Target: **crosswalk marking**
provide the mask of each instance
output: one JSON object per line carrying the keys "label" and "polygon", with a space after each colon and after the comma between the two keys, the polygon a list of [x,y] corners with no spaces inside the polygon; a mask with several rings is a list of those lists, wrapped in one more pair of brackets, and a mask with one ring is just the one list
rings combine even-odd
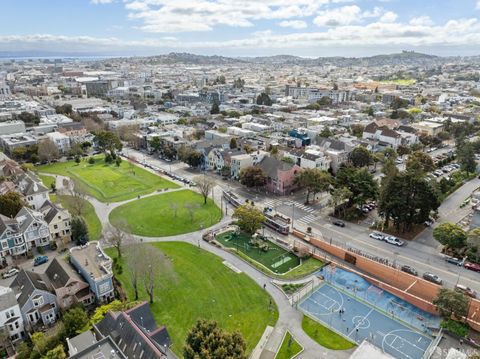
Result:
{"label": "crosswalk marking", "polygon": [[297,221],[307,224],[314,222],[316,220],[316,216],[312,214],[296,219],[296,221]]}
{"label": "crosswalk marking", "polygon": [[283,205],[289,203],[289,204],[294,203],[295,207],[309,213],[314,213],[316,209],[307,206],[301,203],[294,201],[295,202],[289,201],[285,201],[277,199],[272,199],[265,202],[264,201],[264,206],[269,207],[271,207],[275,208],[277,206]]}

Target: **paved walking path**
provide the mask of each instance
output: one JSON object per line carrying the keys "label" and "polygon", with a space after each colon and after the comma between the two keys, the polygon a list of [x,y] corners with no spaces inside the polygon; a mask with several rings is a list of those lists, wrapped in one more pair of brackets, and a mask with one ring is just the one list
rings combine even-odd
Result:
{"label": "paved walking path", "polygon": [[[336,358],[341,359],[348,358],[354,350],[338,351],[330,350],[323,347],[309,337],[302,329],[302,313],[294,308],[289,300],[279,288],[273,284],[272,279],[235,255],[202,240],[202,235],[205,230],[200,231],[167,237],[147,237],[134,235],[133,238],[145,242],[163,242],[174,241],[190,243],[216,255],[227,261],[245,273],[261,287],[265,285],[265,289],[271,296],[278,307],[279,317],[273,331],[264,347],[265,348],[260,357],[263,358],[268,358],[269,353],[280,345],[283,334],[288,330],[305,350],[296,358],[304,359],[321,358]],[[105,225],[109,223],[108,217],[111,210],[123,204],[137,200],[137,198],[115,203],[103,203],[92,197],[86,195],[86,198],[93,206],[105,230]],[[56,185],[60,193],[68,193],[68,189],[63,185],[64,179],[69,179],[68,177],[56,175]],[[209,230],[221,228],[232,221],[231,216],[225,215],[221,221],[208,229]],[[154,192],[150,194],[142,196],[142,198],[159,194],[182,190],[186,187],[159,192]],[[222,192],[215,188],[214,195],[214,200],[218,205],[221,200]]]}

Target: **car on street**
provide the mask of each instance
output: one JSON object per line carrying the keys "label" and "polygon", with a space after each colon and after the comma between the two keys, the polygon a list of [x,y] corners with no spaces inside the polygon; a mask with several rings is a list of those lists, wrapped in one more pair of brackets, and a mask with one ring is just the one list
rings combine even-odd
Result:
{"label": "car on street", "polygon": [[443,282],[441,278],[438,276],[434,274],[429,272],[425,272],[423,275],[423,279],[424,279],[433,283],[440,285],[442,285]]}
{"label": "car on street", "polygon": [[407,265],[403,265],[401,268],[401,271],[408,273],[417,277],[418,273],[416,269],[412,267]]}
{"label": "car on street", "polygon": [[2,278],[5,279],[12,277],[18,274],[19,272],[20,271],[16,268],[11,268],[11,269],[3,273],[2,274]]}
{"label": "car on street", "polygon": [[394,236],[386,236],[384,239],[384,241],[390,244],[398,246],[402,246],[406,243],[405,242],[401,240]]}
{"label": "car on street", "polygon": [[444,258],[447,263],[453,264],[459,266],[463,266],[464,262],[464,260],[449,256],[445,256]]}
{"label": "car on street", "polygon": [[455,287],[455,290],[463,293],[469,296],[470,297],[475,298],[477,297],[477,293],[473,290],[470,288],[466,286],[461,284],[457,284]]}
{"label": "car on street", "polygon": [[34,260],[34,266],[37,266],[45,263],[48,262],[48,257],[44,255],[43,255],[36,257]]}
{"label": "car on street", "polygon": [[377,232],[373,232],[371,233],[370,233],[369,237],[377,240],[383,240],[385,239],[385,235],[382,234]]}
{"label": "car on street", "polygon": [[473,263],[467,262],[463,264],[465,268],[476,272],[480,272],[480,264]]}
{"label": "car on street", "polygon": [[345,227],[345,223],[344,222],[339,220],[336,220],[332,222],[335,226],[341,227]]}

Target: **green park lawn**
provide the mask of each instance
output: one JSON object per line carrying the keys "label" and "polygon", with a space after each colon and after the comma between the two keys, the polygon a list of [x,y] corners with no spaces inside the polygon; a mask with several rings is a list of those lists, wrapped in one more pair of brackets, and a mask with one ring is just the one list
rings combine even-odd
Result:
{"label": "green park lawn", "polygon": [[[101,235],[102,229],[102,225],[98,217],[92,204],[86,200],[78,198],[74,200],[79,200],[84,202],[84,207],[82,216],[88,228],[89,238],[91,240],[99,240]],[[71,202],[72,196],[62,195],[61,196],[57,196],[57,200],[62,204],[62,206],[70,211],[70,213],[73,213]]]}
{"label": "green park lawn", "polygon": [[310,336],[314,340],[322,346],[329,349],[336,350],[345,350],[353,348],[356,345],[354,344],[338,334],[319,323],[304,315],[302,322],[302,327],[306,334]]}
{"label": "green park lawn", "polygon": [[[238,274],[229,269],[222,263],[222,259],[195,246],[186,243],[176,242],[158,242],[151,244],[143,244],[151,246],[156,250],[160,250],[171,259],[174,275],[158,274],[155,292],[155,300],[151,308],[158,325],[165,325],[169,331],[173,344],[172,349],[177,355],[181,355],[184,342],[188,331],[195,323],[197,319],[203,318],[217,321],[220,327],[229,331],[238,330],[243,336],[247,345],[247,352],[250,353],[260,339],[267,325],[273,326],[279,317],[275,304],[270,305],[270,297],[264,290],[245,274]],[[121,260],[123,268],[122,273],[116,276],[120,281],[130,300],[134,300],[132,287],[129,280],[130,271],[125,261]],[[140,300],[149,300],[142,284],[139,288]],[[114,258],[117,252],[112,248],[108,248],[107,253]]]}
{"label": "green park lawn", "polygon": [[[210,198],[205,205],[202,195],[189,190],[181,190],[147,197],[124,204],[116,208],[111,212],[109,217],[110,223],[134,234],[152,237],[159,237],[176,235],[195,231],[212,226],[214,224],[219,222],[222,216],[221,211]],[[189,211],[185,206],[193,208]]]}
{"label": "green park lawn", "polygon": [[54,176],[44,175],[38,175],[38,176],[42,181],[45,186],[49,189],[51,189],[51,185],[56,182],[56,180]]}
{"label": "green park lawn", "polygon": [[118,168],[115,164],[106,164],[103,160],[103,156],[95,156],[96,162],[90,165],[85,158],[79,165],[73,161],[61,162],[35,167],[36,172],[56,174],[70,177],[78,184],[81,190],[103,202],[117,202],[137,197],[139,195],[144,195],[160,189],[171,188],[178,188],[178,185],[152,173],[132,164],[125,160],[123,160]]}
{"label": "green park lawn", "polygon": [[[302,346],[293,338],[288,330],[283,340],[280,348],[275,357],[275,359],[290,359],[292,358],[302,351]],[[289,343],[290,341],[290,345],[289,347]]]}

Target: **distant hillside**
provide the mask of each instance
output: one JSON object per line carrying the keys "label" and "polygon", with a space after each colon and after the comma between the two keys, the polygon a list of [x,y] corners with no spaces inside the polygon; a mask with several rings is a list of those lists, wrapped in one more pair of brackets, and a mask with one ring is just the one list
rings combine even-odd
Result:
{"label": "distant hillside", "polygon": [[233,58],[214,55],[212,56],[197,55],[189,53],[173,53],[173,52],[166,55],[161,55],[147,58],[154,62],[166,64],[179,63],[187,64],[206,65],[221,65],[238,63],[244,61],[237,59]]}

